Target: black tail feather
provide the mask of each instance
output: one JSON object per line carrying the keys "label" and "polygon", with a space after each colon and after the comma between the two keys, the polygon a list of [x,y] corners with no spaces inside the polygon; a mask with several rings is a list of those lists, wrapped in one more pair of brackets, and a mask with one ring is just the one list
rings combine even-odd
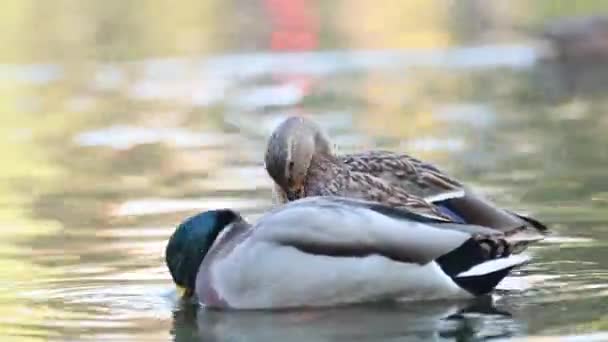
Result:
{"label": "black tail feather", "polygon": [[501,255],[497,255],[497,250],[501,247],[498,245],[490,245],[493,249],[489,251],[478,240],[471,238],[454,250],[436,259],[437,263],[441,268],[457,285],[476,296],[482,295],[491,292],[500,281],[507,276],[516,265],[493,271],[488,273],[471,276],[462,276],[457,276],[475,266],[494,259],[498,259],[509,255],[509,251],[503,250]]}
{"label": "black tail feather", "polygon": [[490,273],[481,275],[466,277],[460,277],[452,278],[457,285],[474,295],[478,296],[486,294],[492,291],[510,272],[515,266],[503,269]]}

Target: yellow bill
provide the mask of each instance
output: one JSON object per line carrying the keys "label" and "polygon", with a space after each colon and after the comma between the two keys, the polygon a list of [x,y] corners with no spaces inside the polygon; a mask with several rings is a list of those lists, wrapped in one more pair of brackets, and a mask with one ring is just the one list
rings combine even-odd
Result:
{"label": "yellow bill", "polygon": [[187,289],[184,287],[177,285],[176,284],[176,289],[177,295],[181,298],[183,298],[186,293],[187,293]]}
{"label": "yellow bill", "polygon": [[179,285],[176,285],[176,291],[180,299],[181,298],[186,298],[191,297],[193,293],[192,289],[186,288]]}

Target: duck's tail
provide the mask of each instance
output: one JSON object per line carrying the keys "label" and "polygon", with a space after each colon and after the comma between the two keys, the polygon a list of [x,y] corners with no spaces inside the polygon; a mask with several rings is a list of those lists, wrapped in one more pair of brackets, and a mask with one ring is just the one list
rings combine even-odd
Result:
{"label": "duck's tail", "polygon": [[460,273],[452,278],[457,285],[476,296],[486,294],[492,291],[498,284],[503,279],[515,268],[526,264],[530,259],[529,255],[521,254],[517,254],[501,258],[487,261],[473,267],[466,271]]}
{"label": "duck's tail", "polygon": [[516,213],[512,211],[506,210],[504,210],[522,220],[540,232],[544,233],[548,233],[549,231],[548,227],[546,225],[539,221],[535,219],[525,215]]}

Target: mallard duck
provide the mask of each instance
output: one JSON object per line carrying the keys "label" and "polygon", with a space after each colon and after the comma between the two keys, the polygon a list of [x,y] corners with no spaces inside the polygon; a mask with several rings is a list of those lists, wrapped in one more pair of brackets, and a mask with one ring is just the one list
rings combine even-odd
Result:
{"label": "mallard duck", "polygon": [[[541,36],[550,42],[554,51],[554,57],[563,62],[590,62],[594,61],[598,62],[605,61],[608,57],[608,16],[602,15],[588,15],[586,16],[576,16],[559,18],[549,22],[544,28]],[[544,58],[551,59],[552,56],[545,55]]]}
{"label": "mallard duck", "polygon": [[436,167],[405,154],[385,151],[372,151],[341,156],[333,153],[329,139],[315,122],[302,117],[290,117],[278,126],[270,137],[265,156],[265,168],[275,184],[274,190],[277,200],[282,203],[310,196],[340,196],[378,202],[397,208],[403,208],[429,218],[450,222],[474,224],[488,227],[510,233],[525,232],[534,234],[548,231],[543,224],[533,219],[497,207]]}
{"label": "mallard duck", "polygon": [[394,300],[417,300],[470,298],[489,293],[514,268],[527,262],[530,258],[523,254],[513,254],[520,244],[526,244],[537,240],[514,238],[487,227],[447,222],[403,209],[397,209],[374,202],[329,196],[305,198],[279,206],[262,216],[256,224],[250,225],[237,212],[227,209],[207,211],[189,218],[177,227],[166,246],[166,262],[174,282],[184,290],[184,297],[196,297],[200,303],[212,308],[261,309],[327,306],[354,303]]}

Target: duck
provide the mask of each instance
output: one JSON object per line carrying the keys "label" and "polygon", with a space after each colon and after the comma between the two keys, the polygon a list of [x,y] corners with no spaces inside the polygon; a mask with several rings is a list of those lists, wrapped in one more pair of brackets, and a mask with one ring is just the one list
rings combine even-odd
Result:
{"label": "duck", "polygon": [[532,243],[538,239],[509,236],[500,231],[484,226],[448,222],[404,209],[364,200],[333,196],[316,196],[295,200],[273,208],[259,218],[255,224],[250,224],[236,211],[229,209],[209,210],[190,217],[177,226],[167,243],[165,253],[166,265],[184,300],[195,300],[206,308],[225,310],[280,309],[336,306],[362,303],[470,299],[488,294],[513,270],[530,262],[531,256],[525,253],[513,253],[519,245]]}
{"label": "duck", "polygon": [[552,59],[566,63],[582,63],[605,62],[608,58],[608,16],[595,14],[593,15],[587,15],[564,17],[558,18],[547,23],[541,32],[540,37],[548,41],[553,50],[553,54],[544,54],[540,56],[547,61]]}
{"label": "duck", "polygon": [[415,158],[407,154],[381,150],[375,150],[352,154],[340,155],[334,153],[329,138],[314,121],[304,117],[292,116],[280,123],[270,136],[264,158],[265,169],[273,181],[273,191],[276,202],[280,204],[310,196],[337,196],[354,198],[381,203],[391,207],[405,209],[432,219],[436,219],[454,223],[463,223],[484,226],[510,234],[544,235],[549,232],[546,225],[535,219],[497,206],[457,180],[433,165]]}

